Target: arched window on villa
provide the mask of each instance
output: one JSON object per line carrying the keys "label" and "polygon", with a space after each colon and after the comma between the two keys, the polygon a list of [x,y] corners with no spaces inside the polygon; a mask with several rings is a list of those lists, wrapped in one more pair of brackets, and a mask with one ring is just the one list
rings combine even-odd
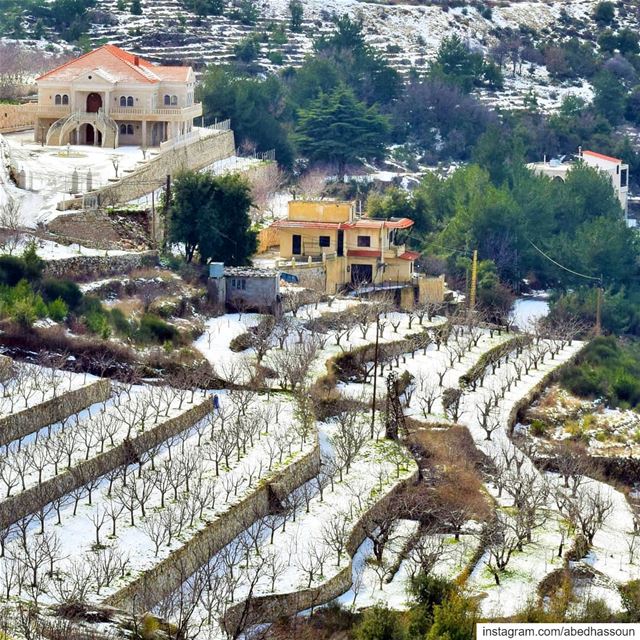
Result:
{"label": "arched window on villa", "polygon": [[171,98],[171,105],[173,106],[177,106],[178,102],[177,96],[176,95],[172,95]]}
{"label": "arched window on villa", "polygon": [[62,95],[62,104],[64,105],[68,105],[69,103],[69,97],[67,94],[63,94],[65,95]]}
{"label": "arched window on villa", "polygon": [[126,98],[125,96],[121,96],[119,101],[120,107],[126,107]]}
{"label": "arched window on villa", "polygon": [[55,97],[55,105],[60,105],[62,101],[61,95],[60,94],[56,94]]}
{"label": "arched window on villa", "polygon": [[164,105],[170,105],[171,103],[171,97],[168,95],[164,95]]}
{"label": "arched window on villa", "polygon": [[132,124],[128,124],[130,125],[127,125],[127,135],[133,135],[134,133],[133,125]]}
{"label": "arched window on villa", "polygon": [[122,135],[126,135],[127,131],[127,128],[125,124],[121,124],[120,127],[120,134]]}
{"label": "arched window on villa", "polygon": [[133,107],[134,105],[134,98],[131,96],[129,96],[128,95],[126,103],[127,102],[126,106],[129,107]]}

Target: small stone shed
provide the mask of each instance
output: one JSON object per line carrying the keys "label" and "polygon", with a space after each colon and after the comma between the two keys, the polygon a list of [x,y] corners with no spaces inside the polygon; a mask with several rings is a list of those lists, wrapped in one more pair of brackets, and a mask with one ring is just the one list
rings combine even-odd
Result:
{"label": "small stone shed", "polygon": [[210,263],[208,288],[209,296],[211,300],[232,309],[239,310],[267,311],[276,315],[281,312],[281,303],[279,283],[279,273],[274,270],[249,267],[225,267],[223,263]]}

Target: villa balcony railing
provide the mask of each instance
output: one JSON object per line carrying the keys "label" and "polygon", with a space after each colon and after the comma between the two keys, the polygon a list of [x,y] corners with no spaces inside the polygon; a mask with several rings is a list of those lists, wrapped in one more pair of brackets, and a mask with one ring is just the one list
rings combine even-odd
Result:
{"label": "villa balcony railing", "polygon": [[71,105],[40,105],[34,102],[35,103],[25,103],[22,107],[25,111],[41,117],[61,118],[71,113]]}
{"label": "villa balcony railing", "polygon": [[149,118],[160,119],[164,118],[171,119],[177,117],[181,119],[193,118],[202,115],[202,103],[196,103],[196,104],[181,108],[177,107],[148,109],[139,107],[111,107],[109,110],[109,115],[117,119],[124,119],[128,118],[137,120]]}
{"label": "villa balcony railing", "polygon": [[[198,103],[184,108],[170,108],[148,109],[137,107],[112,107],[108,110],[110,116],[117,119],[128,119],[137,120],[150,119],[157,120],[168,119],[170,120],[175,118],[181,120],[198,117],[202,114],[202,104]],[[43,117],[61,118],[72,113],[71,105],[42,105],[34,102],[23,105],[24,110],[38,116]]]}
{"label": "villa balcony railing", "polygon": [[275,264],[276,268],[289,267],[304,267],[305,265],[316,266],[327,261],[335,260],[338,255],[334,252],[327,253],[310,255],[296,255],[290,258],[284,258],[277,259]]}

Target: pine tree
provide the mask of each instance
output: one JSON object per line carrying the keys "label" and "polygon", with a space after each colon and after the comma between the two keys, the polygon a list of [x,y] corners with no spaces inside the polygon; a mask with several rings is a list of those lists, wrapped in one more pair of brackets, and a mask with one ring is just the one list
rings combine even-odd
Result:
{"label": "pine tree", "polygon": [[336,163],[339,176],[343,176],[347,163],[384,157],[385,153],[385,144],[389,130],[389,123],[386,117],[380,114],[375,106],[368,108],[365,103],[358,101],[350,89],[339,87],[331,93],[321,95],[318,99],[311,102],[308,108],[300,110],[296,139],[301,151],[312,161]]}
{"label": "pine tree", "polygon": [[130,7],[130,11],[132,15],[142,15],[143,12],[140,0],[132,0]]}

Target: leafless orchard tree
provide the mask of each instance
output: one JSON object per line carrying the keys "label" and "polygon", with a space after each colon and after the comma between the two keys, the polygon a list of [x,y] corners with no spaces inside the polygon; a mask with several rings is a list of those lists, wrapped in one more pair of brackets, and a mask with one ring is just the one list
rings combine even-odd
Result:
{"label": "leafless orchard tree", "polygon": [[346,514],[342,512],[337,512],[327,521],[323,527],[322,532],[323,539],[326,545],[335,553],[336,561],[336,566],[339,566],[345,550],[350,530],[348,518]]}

